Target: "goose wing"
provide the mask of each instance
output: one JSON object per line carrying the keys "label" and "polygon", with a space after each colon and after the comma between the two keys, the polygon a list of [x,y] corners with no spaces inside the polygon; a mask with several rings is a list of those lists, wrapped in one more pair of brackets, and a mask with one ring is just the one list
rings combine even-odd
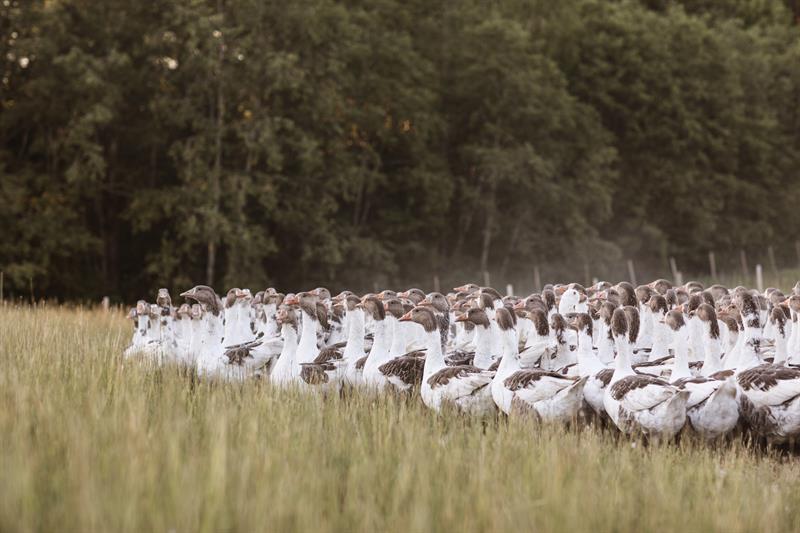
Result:
{"label": "goose wing", "polygon": [[491,371],[486,370],[470,365],[460,365],[447,367],[435,373],[428,378],[427,382],[433,391],[440,391],[443,397],[450,400],[454,400],[474,394],[480,389],[491,383],[495,373]]}
{"label": "goose wing", "polygon": [[554,372],[537,369],[516,371],[503,381],[506,388],[514,392],[518,398],[528,403],[534,403],[548,399],[554,396],[563,389],[575,383],[576,379]]}
{"label": "goose wing", "polygon": [[785,367],[781,365],[762,365],[740,372],[737,377],[737,381],[744,394],[756,405],[767,405],[772,406],[781,404],[792,399],[800,394],[800,369]]}
{"label": "goose wing", "polygon": [[543,356],[551,357],[557,350],[551,341],[547,340],[542,340],[535,343],[519,352],[519,356],[520,366],[523,368],[533,368],[540,361]]}
{"label": "goose wing", "polygon": [[650,409],[671,398],[675,393],[677,389],[662,379],[646,374],[637,374],[622,378],[611,386],[610,393],[615,400],[619,401],[623,408],[630,411],[637,411]]}

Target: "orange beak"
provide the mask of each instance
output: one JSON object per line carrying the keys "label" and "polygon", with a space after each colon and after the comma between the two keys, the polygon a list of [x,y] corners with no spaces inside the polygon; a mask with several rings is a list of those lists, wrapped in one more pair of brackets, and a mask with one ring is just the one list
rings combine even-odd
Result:
{"label": "orange beak", "polygon": [[457,322],[466,322],[467,320],[467,315],[463,313],[457,316],[455,320]]}
{"label": "orange beak", "polygon": [[401,321],[405,322],[408,321],[412,321],[412,311],[410,311],[406,313],[398,320]]}
{"label": "orange beak", "polygon": [[525,309],[525,302],[522,299],[513,306],[513,309],[518,310]]}
{"label": "orange beak", "polygon": [[283,302],[286,305],[297,305],[299,304],[299,300],[297,296],[290,296],[286,298],[285,298]]}
{"label": "orange beak", "polygon": [[433,305],[431,301],[427,298],[423,300],[417,305],[422,306],[429,306]]}

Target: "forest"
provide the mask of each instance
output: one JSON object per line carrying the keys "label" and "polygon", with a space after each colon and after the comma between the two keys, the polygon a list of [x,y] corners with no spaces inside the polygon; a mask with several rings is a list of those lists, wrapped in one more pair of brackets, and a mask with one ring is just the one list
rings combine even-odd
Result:
{"label": "forest", "polygon": [[438,2],[423,0],[180,0],[3,0],[0,10],[2,77],[0,90],[0,264],[5,294],[65,300],[110,299],[126,303],[163,286],[181,288],[205,282],[221,290],[231,286],[371,290],[376,286],[431,288],[490,276],[493,284],[533,285],[534,268],[542,282],[626,277],[626,260],[634,260],[641,278],[668,275],[672,257],[686,274],[707,272],[710,252],[715,252],[720,270],[739,268],[740,260],[796,268],[800,254],[800,6],[799,0],[466,0]]}

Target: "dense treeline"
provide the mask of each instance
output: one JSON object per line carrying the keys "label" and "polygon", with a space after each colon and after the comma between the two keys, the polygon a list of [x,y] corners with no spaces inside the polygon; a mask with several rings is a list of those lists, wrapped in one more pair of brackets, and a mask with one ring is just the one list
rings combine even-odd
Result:
{"label": "dense treeline", "polygon": [[0,265],[8,290],[77,299],[102,295],[131,299],[161,285],[185,287],[206,279],[216,286],[310,286],[318,283],[370,290],[374,283],[430,286],[433,273],[447,283],[489,270],[495,283],[530,278],[534,263],[551,277],[620,276],[626,257],[635,257],[639,268],[662,274],[671,255],[688,271],[704,268],[708,251],[757,254],[773,244],[780,258],[793,258],[800,227],[800,46],[795,3],[759,0],[687,1],[512,0],[508,2],[399,0],[265,2],[261,0],[201,0],[132,2],[120,0],[6,0],[0,5],[3,71],[0,97]]}

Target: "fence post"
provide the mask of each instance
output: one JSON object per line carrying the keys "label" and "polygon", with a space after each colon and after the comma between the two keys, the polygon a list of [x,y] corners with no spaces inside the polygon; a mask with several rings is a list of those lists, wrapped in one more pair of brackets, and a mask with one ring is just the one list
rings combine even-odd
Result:
{"label": "fence post", "polygon": [[433,280],[434,292],[441,292],[440,289],[440,283],[438,275],[434,275]]}
{"label": "fence post", "polygon": [[745,249],[740,249],[740,259],[742,270],[743,278],[744,276],[743,283],[746,285],[749,279],[749,270],[746,255]]}
{"label": "fence post", "polygon": [[716,266],[715,255],[713,251],[710,251],[709,253],[710,275],[711,273],[712,282],[716,283],[717,279],[717,273]]}
{"label": "fence post", "polygon": [[514,293],[512,284],[507,284],[506,287],[506,295],[508,296],[512,296]]}
{"label": "fence post", "polygon": [[762,265],[758,264],[757,263],[755,273],[756,271],[756,280],[757,288],[759,292],[763,292],[763,272]]}
{"label": "fence post", "polygon": [[542,287],[539,266],[535,264],[534,269],[534,290],[537,291],[541,291]]}
{"label": "fence post", "polygon": [[780,286],[780,276],[777,267],[774,252],[774,248],[770,245],[768,248],[768,256],[770,263],[771,268],[775,277],[775,282],[777,286]]}
{"label": "fence post", "polygon": [[679,273],[676,262],[675,258],[671,256],[669,259],[670,267],[672,274],[673,279],[675,284],[677,285],[681,285],[681,284],[678,279],[679,277]]}
{"label": "fence post", "polygon": [[[798,264],[798,268],[800,268],[800,241],[796,241],[795,244],[797,258]],[[1,276],[0,279],[2,279]]]}
{"label": "fence post", "polygon": [[1,304],[4,300],[4,272],[0,271],[0,302]]}
{"label": "fence post", "polygon": [[631,283],[635,286],[638,286],[637,282],[634,268],[634,264],[632,260],[628,258],[627,263],[628,271]]}
{"label": "fence post", "polygon": [[584,280],[585,284],[589,285],[591,283],[591,279],[589,266],[588,262],[584,262]]}
{"label": "fence post", "polygon": [[490,276],[488,271],[484,271],[483,274],[483,279],[485,288],[486,287],[490,287]]}

